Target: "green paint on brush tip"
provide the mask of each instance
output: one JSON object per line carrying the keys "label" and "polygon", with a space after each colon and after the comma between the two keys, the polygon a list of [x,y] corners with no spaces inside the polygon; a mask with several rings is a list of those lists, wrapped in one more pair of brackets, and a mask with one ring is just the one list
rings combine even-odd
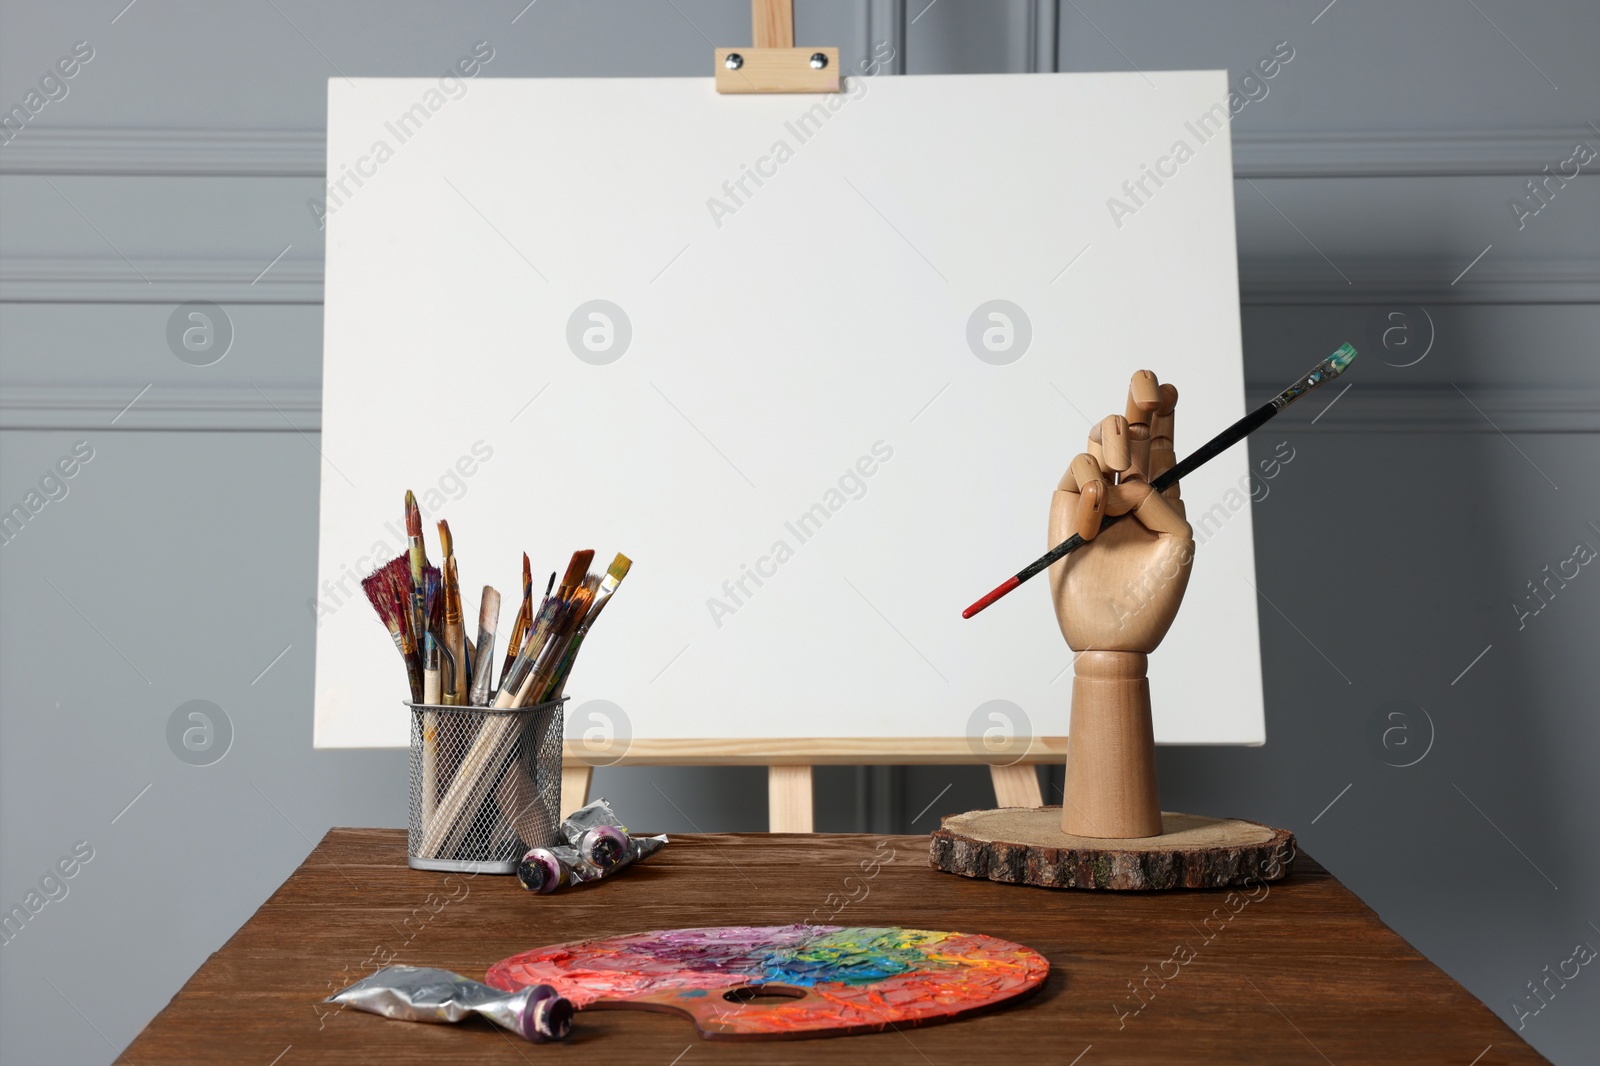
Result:
{"label": "green paint on brush tip", "polygon": [[1357,351],[1350,343],[1346,342],[1329,357],[1330,368],[1335,375],[1341,373],[1357,355]]}

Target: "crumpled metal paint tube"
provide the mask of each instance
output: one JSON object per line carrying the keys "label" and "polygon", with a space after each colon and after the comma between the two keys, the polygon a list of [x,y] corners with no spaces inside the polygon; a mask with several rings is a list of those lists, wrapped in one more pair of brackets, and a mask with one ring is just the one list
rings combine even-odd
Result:
{"label": "crumpled metal paint tube", "polygon": [[598,880],[655,853],[668,843],[666,835],[648,836],[630,835],[605,799],[601,798],[576,811],[561,823],[559,830],[563,842],[547,848],[531,848],[517,867],[518,881],[528,890],[544,894],[566,885]]}
{"label": "crumpled metal paint tube", "polygon": [[330,997],[326,1002],[343,1004],[392,1019],[438,1023],[456,1023],[472,1014],[480,1015],[534,1043],[564,1039],[571,1029],[574,1010],[571,1003],[547,984],[532,984],[510,994],[442,969],[395,965],[381,969]]}

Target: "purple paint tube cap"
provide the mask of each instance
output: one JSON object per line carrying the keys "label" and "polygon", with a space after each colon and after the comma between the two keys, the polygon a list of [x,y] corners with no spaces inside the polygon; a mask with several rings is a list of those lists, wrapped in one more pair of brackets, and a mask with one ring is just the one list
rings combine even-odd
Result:
{"label": "purple paint tube cap", "polygon": [[549,985],[539,984],[524,990],[527,996],[522,1009],[519,1021],[520,1034],[530,1041],[539,1042],[564,1039],[571,1031],[575,1011],[570,1002]]}
{"label": "purple paint tube cap", "polygon": [[565,881],[566,869],[560,859],[547,848],[534,848],[528,852],[519,863],[516,871],[519,882],[525,889],[542,894],[553,892]]}

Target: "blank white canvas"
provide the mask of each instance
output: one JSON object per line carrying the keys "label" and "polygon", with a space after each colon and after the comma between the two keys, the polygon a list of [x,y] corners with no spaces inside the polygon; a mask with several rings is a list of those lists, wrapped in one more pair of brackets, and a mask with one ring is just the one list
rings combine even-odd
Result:
{"label": "blank white canvas", "polygon": [[[1182,455],[1244,413],[1229,135],[1196,120],[1227,111],[1223,72],[849,78],[844,96],[717,96],[709,79],[472,80],[449,96],[431,79],[332,79],[330,89],[325,350],[315,742],[318,747],[397,746],[408,742],[403,666],[356,580],[404,547],[401,504],[407,487],[422,496],[432,562],[439,562],[433,523],[445,516],[455,532],[469,631],[484,583],[503,592],[502,641],[516,610],[521,552],[532,555],[538,588],[579,547],[593,547],[601,570],[619,549],[636,561],[570,679],[571,709],[599,699],[621,708],[633,738],[964,737],[980,704],[1011,701],[1034,736],[1066,734],[1072,674],[1042,576],[971,621],[960,610],[1044,550],[1050,493],[1095,419],[1122,412],[1129,374],[1144,366],[1180,387],[1176,446]],[[1159,742],[1260,743],[1264,737],[1246,449],[1240,445],[1183,484],[1192,522],[1211,512],[1182,612],[1149,666]],[[968,343],[969,318],[993,299],[1021,307],[1032,335],[1020,359],[985,362]],[[630,336],[619,359],[592,361],[620,350],[622,317],[580,318],[579,359],[567,340],[574,311],[598,299],[622,309]],[[1020,351],[1020,319],[979,319],[994,346]]]}

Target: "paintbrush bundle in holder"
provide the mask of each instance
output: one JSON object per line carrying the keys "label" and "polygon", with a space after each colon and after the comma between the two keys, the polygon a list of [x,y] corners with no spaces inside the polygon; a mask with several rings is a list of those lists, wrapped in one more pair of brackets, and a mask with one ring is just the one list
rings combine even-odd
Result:
{"label": "paintbrush bundle in holder", "polygon": [[604,575],[589,573],[594,551],[576,551],[557,587],[553,573],[541,603],[534,605],[530,560],[523,556],[521,605],[505,645],[505,655],[498,682],[494,677],[496,635],[501,597],[492,586],[483,587],[476,642],[468,640],[452,533],[446,521],[438,523],[443,562],[439,568],[428,564],[418,503],[409,491],[406,497],[407,550],[363,580],[364,589],[404,660],[411,705],[421,719],[419,768],[414,747],[414,823],[413,858],[438,861],[455,860],[467,842],[493,837],[509,851],[537,836],[547,818],[525,767],[520,767],[527,714],[560,700],[574,661],[588,633],[629,570],[632,561],[619,553]]}

